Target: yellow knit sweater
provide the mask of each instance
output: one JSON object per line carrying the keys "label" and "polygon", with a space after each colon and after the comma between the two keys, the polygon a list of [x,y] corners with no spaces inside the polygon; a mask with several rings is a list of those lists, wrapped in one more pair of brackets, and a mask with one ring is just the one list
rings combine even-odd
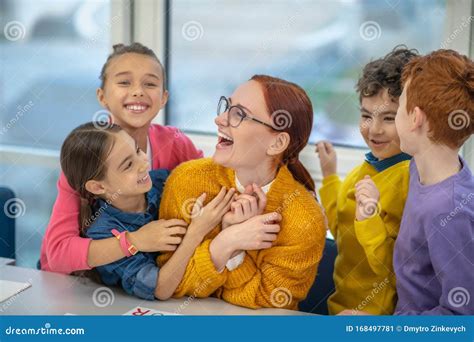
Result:
{"label": "yellow knit sweater", "polygon": [[[325,240],[324,216],[319,205],[311,194],[298,182],[293,178],[287,167],[281,167],[267,195],[267,206],[264,213],[275,212],[282,214],[281,229],[272,248],[259,251],[247,251],[243,263],[236,269],[232,271],[225,270],[221,273],[217,272],[210,256],[209,247],[211,241],[221,230],[220,225],[207,235],[190,260],[182,280],[175,292],[174,297],[190,296],[201,297],[215,296],[233,304],[250,308],[273,307],[296,309],[298,302],[305,298],[314,280],[318,264],[321,258]],[[164,219],[179,218],[191,222],[186,212],[194,199],[204,192],[208,194],[205,204],[217,195],[223,185],[228,189],[235,186],[235,171],[216,164],[211,159],[201,159],[187,162],[176,168],[167,180],[160,207],[160,218]],[[171,253],[159,255],[157,262],[161,266],[169,259]]]}
{"label": "yellow knit sweater", "polygon": [[[375,314],[389,315],[393,313],[396,303],[396,289],[395,278],[392,264],[394,244],[399,230],[402,215],[408,191],[409,179],[409,161],[403,161],[379,172],[369,163],[365,162],[350,172],[342,183],[336,174],[323,179],[323,185],[320,190],[320,196],[328,218],[330,229],[337,243],[338,253],[335,264],[334,277],[336,292],[328,299],[328,306],[330,314],[336,314],[345,309],[366,311]],[[379,209],[379,214],[363,221],[355,221],[356,204],[355,199],[355,185],[358,181],[363,179],[365,175],[370,175],[380,192]]]}

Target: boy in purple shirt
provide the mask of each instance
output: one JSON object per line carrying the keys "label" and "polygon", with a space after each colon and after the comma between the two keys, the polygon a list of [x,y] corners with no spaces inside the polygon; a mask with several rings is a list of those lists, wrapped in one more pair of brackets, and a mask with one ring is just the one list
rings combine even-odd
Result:
{"label": "boy in purple shirt", "polygon": [[410,182],[408,195],[394,252],[394,266],[397,282],[398,301],[395,314],[404,315],[431,315],[474,314],[474,178],[465,161],[459,157],[459,151],[464,142],[471,136],[474,130],[474,62],[452,50],[439,50],[423,57],[416,57],[405,66],[402,79],[404,87],[395,120],[402,151],[413,156],[410,166]]}

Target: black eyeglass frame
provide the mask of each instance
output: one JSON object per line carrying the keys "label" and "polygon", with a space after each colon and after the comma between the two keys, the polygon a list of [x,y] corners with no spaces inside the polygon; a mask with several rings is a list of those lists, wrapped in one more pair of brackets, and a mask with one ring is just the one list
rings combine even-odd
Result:
{"label": "black eyeglass frame", "polygon": [[[252,116],[248,114],[245,110],[245,109],[238,105],[233,105],[229,106],[230,102],[225,96],[221,96],[218,103],[217,110],[217,116],[221,115],[223,113],[227,113],[227,119],[228,125],[229,125],[234,128],[235,128],[239,127],[243,120],[251,120],[263,125],[267,126],[273,130],[278,131],[275,127]],[[240,119],[239,123],[236,125],[231,125],[229,118],[230,111],[234,108],[238,108],[243,115],[239,115]],[[225,110],[220,112],[221,105],[225,100]]]}

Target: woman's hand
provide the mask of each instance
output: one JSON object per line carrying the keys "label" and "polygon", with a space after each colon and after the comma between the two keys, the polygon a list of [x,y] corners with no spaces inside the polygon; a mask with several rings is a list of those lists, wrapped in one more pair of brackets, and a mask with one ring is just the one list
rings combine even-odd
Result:
{"label": "woman's hand", "polygon": [[320,161],[320,165],[323,177],[327,177],[337,173],[337,156],[335,150],[333,146],[330,142],[323,141],[316,144],[316,152],[318,155]]}
{"label": "woman's hand", "polygon": [[211,258],[217,270],[222,270],[229,259],[236,251],[243,250],[258,250],[270,248],[275,240],[280,229],[279,223],[282,218],[280,214],[274,212],[256,216],[242,223],[231,226],[219,233],[210,244],[210,250]]}
{"label": "woman's hand", "polygon": [[180,237],[186,233],[187,222],[177,219],[173,219],[167,220],[161,219],[159,220],[150,222],[134,232],[128,232],[127,235],[128,240],[141,252],[174,251],[181,242],[183,237]]}
{"label": "woman's hand", "polygon": [[192,219],[190,225],[189,225],[187,234],[194,234],[198,236],[200,241],[221,222],[223,217],[229,211],[236,190],[232,188],[228,192],[224,186],[222,188],[216,197],[210,201],[207,205],[203,207],[203,204],[207,195],[204,193],[198,198],[194,204],[191,214]]}
{"label": "woman's hand", "polygon": [[281,215],[275,212],[254,217],[242,223],[229,227],[225,233],[227,240],[231,242],[234,250],[257,250],[270,248],[277,237],[277,234],[280,230],[280,225],[278,224],[281,220]]}
{"label": "woman's hand", "polygon": [[247,186],[244,193],[236,196],[234,196],[234,200],[231,204],[230,211],[225,214],[222,221],[222,229],[225,229],[230,226],[241,223],[257,215],[262,214],[266,206],[267,201],[265,193],[255,183],[250,186]]}
{"label": "woman's hand", "polygon": [[380,193],[377,187],[373,181],[367,174],[364,179],[357,182],[355,186],[356,212],[356,221],[362,221],[380,213],[380,205],[379,203]]}

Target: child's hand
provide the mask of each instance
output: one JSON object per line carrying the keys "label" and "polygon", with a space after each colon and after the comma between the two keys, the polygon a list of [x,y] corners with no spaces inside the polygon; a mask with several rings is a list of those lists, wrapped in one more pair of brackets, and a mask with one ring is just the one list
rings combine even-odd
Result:
{"label": "child's hand", "polygon": [[380,213],[380,209],[379,199],[381,194],[373,181],[367,174],[364,179],[356,183],[355,187],[356,211],[356,217],[357,221],[361,221],[371,217]]}
{"label": "child's hand", "polygon": [[247,186],[244,193],[233,197],[235,200],[231,204],[230,208],[231,210],[224,215],[222,222],[222,229],[225,229],[230,226],[241,223],[257,215],[262,214],[266,206],[267,201],[265,193],[254,182],[254,184]]}
{"label": "child's hand", "polygon": [[155,221],[153,221],[145,225],[135,232],[127,233],[128,240],[140,251],[145,252],[174,251],[181,242],[183,238],[179,235],[185,235],[187,224],[184,220],[174,219],[167,220],[162,219]]}
{"label": "child's hand", "polygon": [[323,178],[337,173],[337,158],[335,150],[332,144],[328,142],[323,141],[316,144],[316,152],[318,155],[320,161],[320,165],[322,172]]}
{"label": "child's hand", "polygon": [[197,234],[202,239],[220,223],[225,213],[229,211],[236,190],[232,188],[228,192],[224,186],[222,188],[216,197],[210,201],[207,205],[203,207],[203,203],[207,195],[204,193],[198,198],[194,204],[191,215],[192,219],[191,223],[188,229],[188,234]]}

